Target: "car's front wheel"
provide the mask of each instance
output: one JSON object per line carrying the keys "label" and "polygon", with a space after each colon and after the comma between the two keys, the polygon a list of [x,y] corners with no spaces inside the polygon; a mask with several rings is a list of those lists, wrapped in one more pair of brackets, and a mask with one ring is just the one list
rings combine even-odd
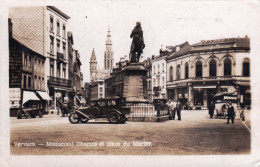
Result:
{"label": "car's front wheel", "polygon": [[69,116],[69,121],[73,124],[74,124],[78,123],[80,119],[79,118],[78,114],[76,113],[71,113]]}
{"label": "car's front wheel", "polygon": [[17,113],[17,119],[21,119],[22,117],[22,111],[20,109]]}
{"label": "car's front wheel", "polygon": [[108,118],[109,122],[115,124],[119,122],[120,117],[118,113],[116,112],[111,112],[108,116]]}

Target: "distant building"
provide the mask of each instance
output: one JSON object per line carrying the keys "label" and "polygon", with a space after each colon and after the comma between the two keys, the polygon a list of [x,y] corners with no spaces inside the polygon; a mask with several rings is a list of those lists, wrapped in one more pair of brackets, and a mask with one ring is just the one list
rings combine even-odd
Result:
{"label": "distant building", "polygon": [[160,55],[158,56],[153,56],[151,62],[151,68],[152,74],[151,78],[152,86],[152,93],[153,91],[152,99],[157,98],[167,98],[166,83],[166,60],[170,53],[174,52],[175,50],[176,49],[172,47],[168,47],[165,49],[161,48],[160,51]]}
{"label": "distant building", "polygon": [[113,69],[114,58],[114,54],[112,48],[112,43],[111,38],[110,29],[108,26],[108,31],[106,43],[106,50],[104,54],[104,69],[110,71]]}
{"label": "distant building", "polygon": [[146,78],[147,88],[147,93],[145,98],[146,98],[151,101],[153,100],[152,85],[152,67],[151,58],[146,58],[148,59],[144,60],[144,63],[143,61],[145,68],[146,66],[147,72]]}
{"label": "distant building", "polygon": [[213,40],[203,40],[197,44],[191,45],[186,44],[181,47],[176,46],[176,52],[172,53],[167,59],[167,89],[168,99],[180,100],[184,106],[187,102],[193,108],[197,108],[206,109],[208,104],[212,101],[215,95],[219,92],[227,91],[232,87],[237,91],[238,107],[250,107],[251,102],[250,81],[250,40],[247,36],[244,38],[229,38]]}
{"label": "distant building", "polygon": [[104,80],[96,80],[96,81],[91,83],[90,88],[90,100],[94,100],[102,98],[105,98],[105,85]]}
{"label": "distant building", "polygon": [[98,69],[98,64],[95,53],[94,48],[93,49],[90,60],[90,78],[91,82],[93,82],[97,80],[103,80],[108,77],[109,77],[111,72],[112,72],[114,60],[114,54],[112,48],[112,43],[111,39],[110,28],[108,28],[108,31],[106,43],[106,50],[104,53],[104,69]]}

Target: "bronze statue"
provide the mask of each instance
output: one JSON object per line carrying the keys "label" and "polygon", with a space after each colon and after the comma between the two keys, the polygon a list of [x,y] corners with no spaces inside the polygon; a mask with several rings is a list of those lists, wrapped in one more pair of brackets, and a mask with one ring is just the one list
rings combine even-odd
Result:
{"label": "bronze statue", "polygon": [[143,32],[142,30],[141,23],[139,22],[137,22],[135,27],[132,31],[131,36],[130,34],[130,38],[133,38],[132,45],[131,43],[130,56],[129,54],[130,58],[128,59],[130,59],[130,63],[138,63],[141,55],[143,52],[143,50],[145,47],[143,36]]}

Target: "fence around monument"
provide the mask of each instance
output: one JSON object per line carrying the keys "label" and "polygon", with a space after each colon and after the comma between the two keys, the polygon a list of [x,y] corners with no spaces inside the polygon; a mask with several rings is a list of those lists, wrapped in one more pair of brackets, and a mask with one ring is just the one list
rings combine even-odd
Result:
{"label": "fence around monument", "polygon": [[165,109],[160,111],[160,114],[156,113],[158,112],[153,105],[149,104],[141,103],[137,104],[129,104],[127,105],[131,107],[131,110],[130,117],[155,117],[159,115],[162,116],[168,115],[168,110]]}

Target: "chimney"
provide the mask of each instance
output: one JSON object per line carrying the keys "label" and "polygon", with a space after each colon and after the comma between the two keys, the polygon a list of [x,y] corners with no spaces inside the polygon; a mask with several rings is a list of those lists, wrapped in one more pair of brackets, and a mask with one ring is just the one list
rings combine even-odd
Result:
{"label": "chimney", "polygon": [[156,55],[152,55],[152,60],[154,60],[155,56]]}
{"label": "chimney", "polygon": [[245,35],[245,38],[248,38],[248,35]]}

